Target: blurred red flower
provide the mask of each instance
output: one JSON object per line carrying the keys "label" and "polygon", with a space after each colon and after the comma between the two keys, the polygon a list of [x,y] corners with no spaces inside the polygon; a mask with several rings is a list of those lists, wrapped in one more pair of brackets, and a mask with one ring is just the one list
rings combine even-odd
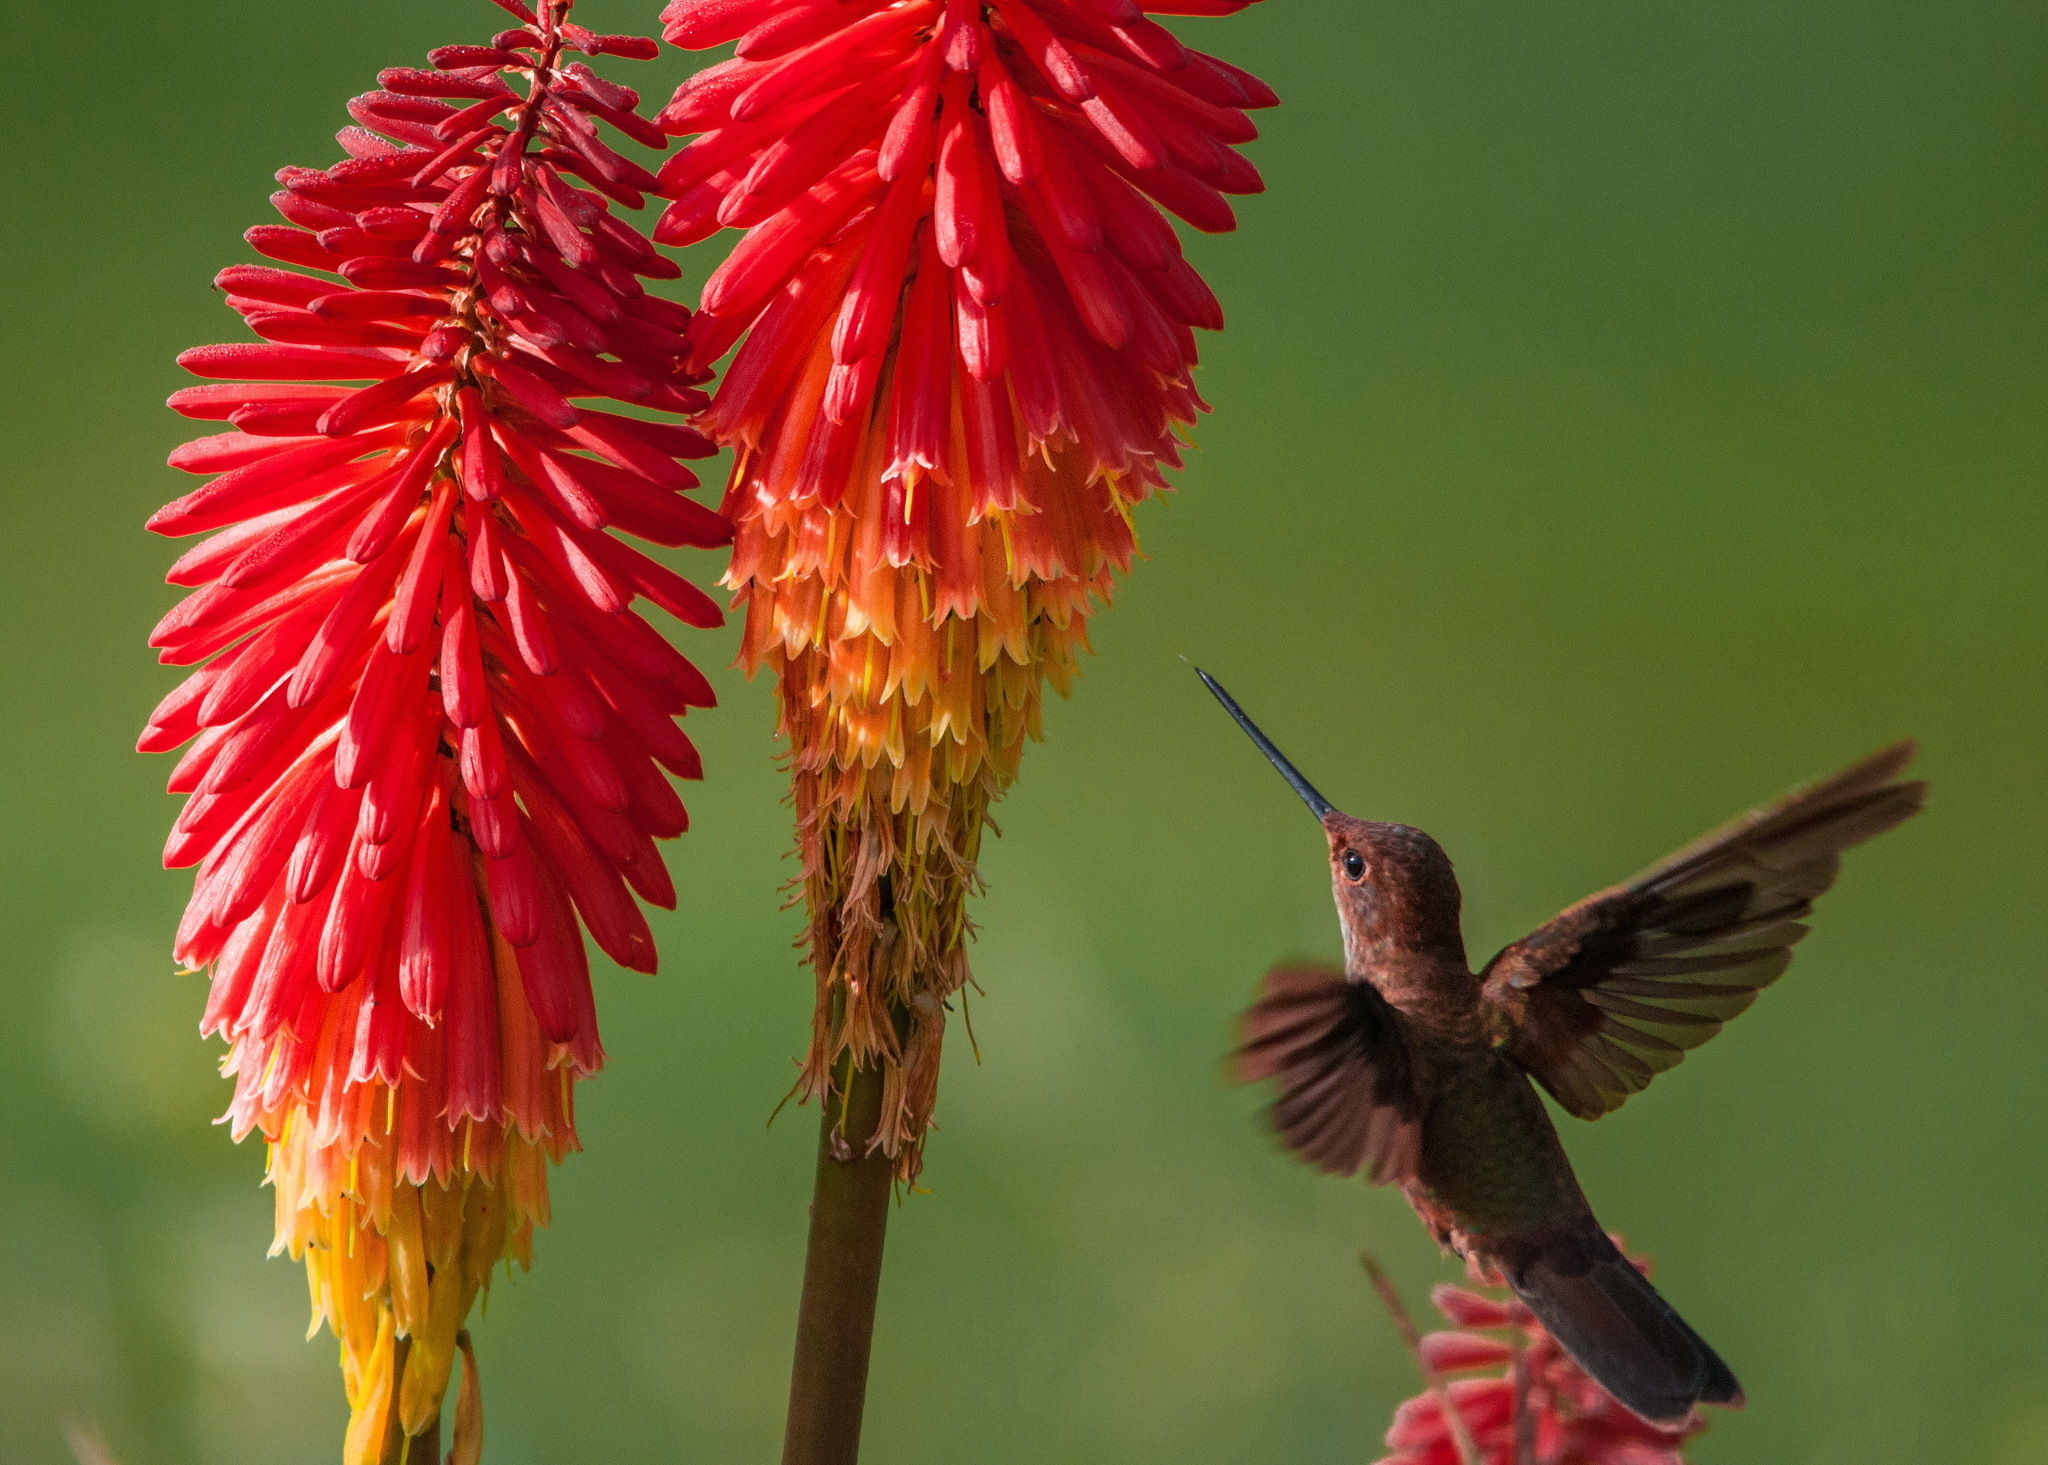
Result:
{"label": "blurred red flower", "polygon": [[[1376,1465],[1460,1465],[1459,1445],[1444,1411],[1444,1395],[1462,1420],[1485,1465],[1683,1465],[1682,1443],[1706,1427],[1696,1413],[1677,1431],[1662,1430],[1635,1416],[1584,1373],[1519,1302],[1447,1284],[1432,1289],[1432,1303],[1457,1328],[1424,1335],[1419,1342],[1419,1363],[1431,1378],[1498,1369],[1478,1377],[1458,1378],[1443,1385],[1443,1397],[1434,1387],[1400,1405],[1384,1442],[1392,1452]],[[1519,1349],[1526,1381],[1519,1418],[1514,1361]],[[1518,1426],[1532,1448],[1518,1455]],[[1631,1259],[1647,1273],[1647,1262]]]}

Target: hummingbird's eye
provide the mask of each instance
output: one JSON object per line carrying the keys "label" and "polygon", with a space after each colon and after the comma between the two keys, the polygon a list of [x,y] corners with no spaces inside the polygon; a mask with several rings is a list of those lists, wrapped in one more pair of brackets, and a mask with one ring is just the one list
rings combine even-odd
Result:
{"label": "hummingbird's eye", "polygon": [[1354,882],[1362,880],[1366,871],[1366,864],[1360,854],[1354,850],[1346,850],[1342,857],[1342,867],[1347,878]]}

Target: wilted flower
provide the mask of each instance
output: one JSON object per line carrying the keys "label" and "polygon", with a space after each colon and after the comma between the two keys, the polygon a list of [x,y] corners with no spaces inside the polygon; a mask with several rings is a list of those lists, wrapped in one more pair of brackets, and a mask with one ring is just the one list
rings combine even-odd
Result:
{"label": "wilted flower", "polygon": [[[1480,1465],[1683,1465],[1682,1443],[1706,1427],[1695,1412],[1679,1430],[1659,1429],[1630,1412],[1581,1370],[1520,1302],[1447,1284],[1432,1289],[1432,1303],[1457,1328],[1423,1335],[1418,1344],[1419,1363],[1432,1379],[1495,1369],[1481,1377],[1457,1378],[1401,1404],[1384,1442],[1392,1452],[1377,1465],[1460,1465],[1459,1443],[1444,1411],[1446,1397],[1475,1444]],[[1519,1351],[1522,1381],[1518,1388],[1516,1358]],[[1647,1274],[1647,1262],[1631,1259]],[[1527,1444],[1518,1454],[1518,1438]]]}
{"label": "wilted flower", "polygon": [[[645,293],[636,278],[677,274],[607,203],[639,207],[654,178],[600,140],[597,122],[653,147],[666,139],[634,111],[639,98],[566,54],[653,56],[651,39],[595,35],[562,19],[568,5],[497,0],[525,23],[483,45],[436,50],[433,70],[387,70],[338,138],[349,157],[324,170],[286,168],[273,203],[290,224],[250,230],[257,251],[296,269],[235,265],[217,279],[262,343],[197,347],[179,361],[215,383],[176,392],[173,408],[235,429],[183,445],[171,463],[214,478],[149,521],[165,535],[208,533],[171,571],[172,583],[196,587],[151,637],[168,664],[204,663],[151,716],[145,752],[192,742],[170,785],[192,796],[173,827],[164,862],[199,867],[174,954],[212,976],[203,1029],[227,1039],[234,1136],[263,1131],[277,1204],[276,1247],[305,1260],[315,1313],[338,1336],[352,1416],[345,1459],[377,1461],[437,1419],[465,1316],[501,1259],[529,1263],[532,1230],[548,1220],[546,1163],[576,1147],[572,1085],[603,1062],[580,923],[622,966],[654,971],[654,943],[634,897],[672,907],[675,893],[653,840],[681,833],[687,816],[665,774],[698,777],[698,757],[674,719],[713,700],[707,681],[629,606],[639,596],[696,626],[722,619],[701,590],[604,532],[613,527],[662,544],[716,546],[730,538],[720,517],[679,494],[697,481],[677,460],[713,450],[696,432],[581,404],[595,398],[684,413],[704,404],[681,365],[688,312]],[[456,1451],[473,1460],[482,1428],[467,1368]]]}
{"label": "wilted flower", "polygon": [[737,41],[737,56],[690,79],[656,118],[667,132],[701,135],[662,167],[660,242],[685,245],[728,225],[748,231],[708,282],[690,333],[697,364],[713,363],[745,336],[702,422],[737,454],[724,506],[738,533],[729,578],[747,612],[743,664],[775,670],[791,753],[819,998],[804,1086],[818,1093],[841,1054],[889,1072],[880,1143],[912,1176],[934,1100],[946,1000],[967,982],[965,909],[987,806],[1015,774],[1046,680],[1064,691],[1085,643],[1085,621],[1137,552],[1130,512],[1181,462],[1176,434],[1197,418],[1195,328],[1220,329],[1223,316],[1160,207],[1207,231],[1235,227],[1226,194],[1259,191],[1258,173],[1231,147],[1257,136],[1245,111],[1276,100],[1255,78],[1185,45],[1142,12],[1227,15],[1250,0],[831,0],[674,0],[663,13],[668,40],[695,49]]}

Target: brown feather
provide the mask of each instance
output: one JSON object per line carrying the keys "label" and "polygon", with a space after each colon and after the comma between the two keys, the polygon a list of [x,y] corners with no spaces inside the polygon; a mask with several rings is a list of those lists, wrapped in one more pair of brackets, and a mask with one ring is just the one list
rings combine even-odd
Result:
{"label": "brown feather", "polygon": [[1239,1081],[1277,1079],[1278,1093],[1268,1117],[1282,1143],[1320,1171],[1350,1176],[1364,1168],[1375,1185],[1401,1181],[1412,1175],[1420,1144],[1421,1104],[1413,1086],[1401,1019],[1370,986],[1345,981],[1341,973],[1319,968],[1279,967],[1266,975],[1257,1000],[1241,1019],[1242,1042],[1233,1061]]}
{"label": "brown feather", "polygon": [[1811,783],[1694,841],[1629,881],[1580,902],[1495,957],[1482,974],[1482,1001],[1496,1042],[1573,1113],[1588,1119],[1612,1110],[1682,1052],[1707,1040],[1787,968],[1813,901],[1834,883],[1843,851],[1895,826],[1922,807],[1925,784],[1892,781],[1915,753],[1911,741],[1894,745],[1829,778]]}

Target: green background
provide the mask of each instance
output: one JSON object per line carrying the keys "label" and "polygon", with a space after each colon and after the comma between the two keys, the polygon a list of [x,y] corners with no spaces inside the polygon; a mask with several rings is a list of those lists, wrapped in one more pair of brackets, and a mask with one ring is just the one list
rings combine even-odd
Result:
{"label": "green background", "polygon": [[[2030,0],[1272,1],[1188,30],[1281,90],[1252,154],[1270,182],[1235,236],[1190,245],[1231,314],[1200,379],[1217,409],[1174,499],[1141,515],[1148,559],[1093,631],[1099,653],[1001,811],[976,957],[979,1066],[956,1031],[926,1183],[894,1216],[868,1418],[874,1462],[1366,1462],[1412,1377],[1352,1258],[1379,1249],[1412,1298],[1451,1274],[1397,1196],[1315,1177],[1271,1151],[1251,1095],[1217,1080],[1228,1019],[1268,960],[1338,950],[1316,831],[1177,658],[1209,665],[1343,808],[1429,827],[1460,862],[1475,958],[1752,801],[1909,731],[1925,740],[1930,812],[1854,858],[1791,975],[1730,1032],[1615,1117],[1565,1136],[1603,1219],[1657,1258],[1668,1295],[1733,1362],[1754,1401],[1695,1447],[1698,1462],[2034,1464],[2048,1459],[2043,895],[2044,347],[2044,10]],[[286,164],[330,162],[343,99],[433,44],[488,35],[499,13],[469,0],[37,6],[5,88],[5,575],[0,581],[0,999],[0,1459],[56,1462],[61,1417],[90,1420],[126,1465],[332,1460],[344,1417],[331,1339],[306,1343],[299,1269],[271,1260],[261,1152],[207,1125],[226,1093],[193,1029],[203,986],[166,955],[190,876],[158,869],[170,762],[130,751],[146,712],[175,679],[144,647],[176,549],[140,526],[181,484],[161,459],[191,428],[161,408],[180,348],[238,333],[208,286]],[[536,1271],[496,1290],[479,1333],[492,1462],[774,1459],[808,1197],[812,1114],[763,1123],[790,1080],[810,1000],[777,888],[791,873],[768,687],[716,670],[724,707],[690,719],[710,773],[673,855],[682,909],[656,919],[664,973],[600,978],[610,1069],[582,1091],[585,1152],[559,1172]],[[590,24],[648,30],[656,0],[591,0]],[[657,101],[692,65],[671,51],[632,78]],[[729,632],[685,642],[707,669],[730,662]]]}

